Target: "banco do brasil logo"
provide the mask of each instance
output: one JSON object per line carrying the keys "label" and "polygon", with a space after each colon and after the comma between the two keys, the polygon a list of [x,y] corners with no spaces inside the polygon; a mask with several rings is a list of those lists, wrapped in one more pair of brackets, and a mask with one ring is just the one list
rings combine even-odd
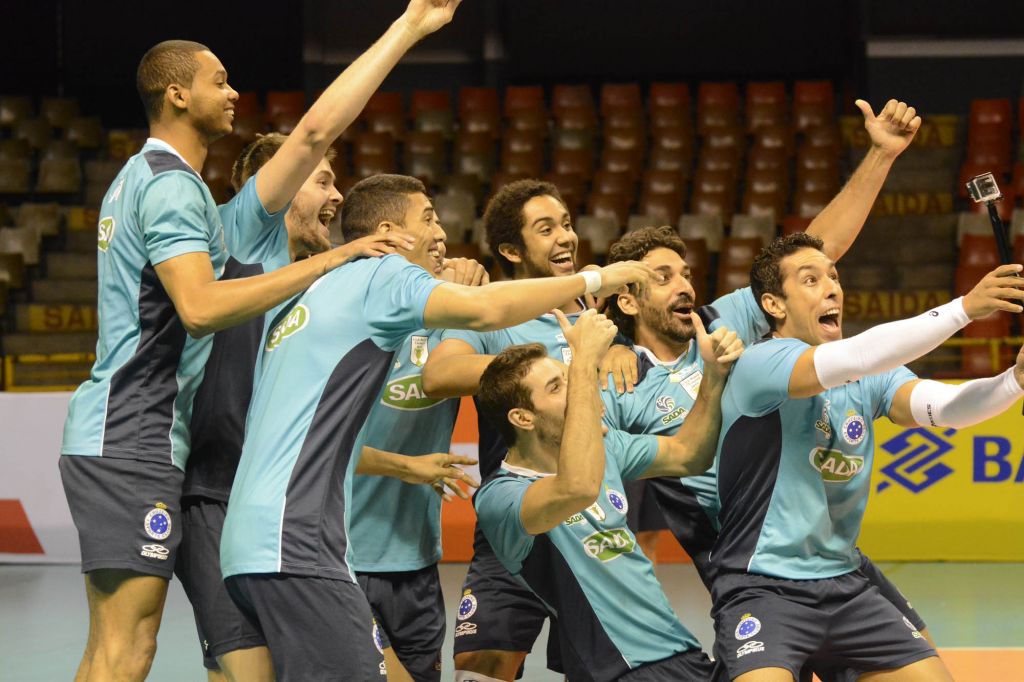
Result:
{"label": "banco do brasil logo", "polygon": [[899,485],[916,494],[937,483],[953,473],[953,469],[940,459],[953,449],[953,444],[946,439],[955,433],[956,429],[947,429],[942,432],[942,437],[925,428],[918,427],[907,430],[881,444],[881,448],[896,458],[879,470],[889,480],[883,480],[876,486],[876,492],[882,492],[894,483]]}

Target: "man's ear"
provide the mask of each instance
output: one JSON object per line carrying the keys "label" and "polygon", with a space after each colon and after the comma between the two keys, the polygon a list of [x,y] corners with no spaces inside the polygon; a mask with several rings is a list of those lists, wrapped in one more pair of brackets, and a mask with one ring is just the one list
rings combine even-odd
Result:
{"label": "man's ear", "polygon": [[628,316],[637,316],[639,311],[637,300],[634,294],[627,292],[618,294],[611,305],[615,305],[624,314]]}
{"label": "man's ear", "polygon": [[764,310],[773,318],[778,322],[785,320],[787,312],[785,298],[771,293],[766,292],[761,295],[761,304]]}
{"label": "man's ear", "polygon": [[522,263],[523,259],[518,246],[510,243],[501,243],[498,248],[498,252],[509,261],[515,264]]}
{"label": "man's ear", "polygon": [[397,225],[389,221],[381,221],[378,225],[375,231],[376,234],[387,233],[399,229]]}
{"label": "man's ear", "polygon": [[536,417],[532,411],[524,408],[514,408],[508,411],[507,417],[510,423],[518,429],[525,430],[533,430],[535,425],[534,418]]}
{"label": "man's ear", "polygon": [[171,83],[166,88],[164,94],[164,101],[165,107],[171,107],[176,110],[183,111],[187,109],[189,101],[189,90],[176,83]]}

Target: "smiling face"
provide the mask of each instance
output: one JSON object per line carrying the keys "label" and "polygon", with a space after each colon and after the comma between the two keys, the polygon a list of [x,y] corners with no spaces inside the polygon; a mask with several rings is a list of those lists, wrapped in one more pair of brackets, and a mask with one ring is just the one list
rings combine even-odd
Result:
{"label": "smiling face", "polygon": [[501,246],[503,255],[514,264],[516,278],[528,278],[573,275],[575,271],[575,257],[579,238],[573,229],[569,214],[564,204],[554,196],[543,195],[531,198],[522,207],[523,225],[521,232],[524,248],[509,244]]}
{"label": "smiling face", "polygon": [[289,237],[289,247],[294,260],[326,251],[331,247],[328,228],[342,202],[342,196],[334,185],[335,176],[328,161],[324,158],[295,195],[285,219]]}
{"label": "smiling face", "polygon": [[[546,357],[534,361],[522,383],[531,396],[532,430],[540,443],[557,447],[561,442],[567,406],[567,382],[568,368],[564,363]],[[509,416],[516,425],[515,414]]]}
{"label": "smiling face", "polygon": [[618,305],[623,312],[635,318],[635,340],[643,346],[652,346],[651,337],[674,346],[687,344],[695,334],[690,315],[696,305],[689,264],[675,251],[664,247],[657,247],[648,252],[641,260],[658,272],[659,278],[647,285],[638,295],[625,294],[618,296]]}
{"label": "smiling face", "polygon": [[234,104],[238,98],[238,94],[227,82],[227,73],[220,61],[211,51],[201,51],[194,54],[199,66],[190,85],[181,85],[180,96],[184,102],[193,126],[210,141],[231,133],[234,119]]}
{"label": "smiling face", "polygon": [[436,277],[441,276],[446,250],[445,243],[446,235],[437,217],[430,199],[427,195],[420,193],[406,195],[408,200],[403,225],[398,227],[417,237],[417,243],[412,252],[405,256],[411,262],[422,267]]}
{"label": "smiling face", "polygon": [[762,304],[765,310],[777,320],[776,328],[780,336],[799,339],[811,345],[817,345],[842,338],[842,321],[843,293],[835,263],[819,250],[814,248],[803,248],[779,260],[779,265],[782,277],[783,297],[768,293],[762,294]]}

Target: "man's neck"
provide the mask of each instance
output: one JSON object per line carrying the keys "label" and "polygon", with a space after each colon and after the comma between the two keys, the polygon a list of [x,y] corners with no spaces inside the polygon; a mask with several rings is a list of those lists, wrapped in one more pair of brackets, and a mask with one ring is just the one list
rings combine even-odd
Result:
{"label": "man's neck", "polygon": [[176,121],[168,123],[161,122],[150,125],[150,136],[168,144],[176,150],[197,173],[201,172],[207,153],[209,143],[202,134],[193,127],[182,121]]}
{"label": "man's neck", "polygon": [[[574,300],[558,308],[562,312],[566,314],[570,314],[582,312],[585,307],[581,305],[578,300]],[[527,273],[520,269],[515,269],[512,279],[516,281],[533,278]],[[552,274],[545,277],[554,277]]]}
{"label": "man's neck", "polygon": [[557,448],[552,449],[543,446],[534,439],[525,438],[521,432],[517,439],[517,444],[509,449],[505,461],[510,465],[531,470],[540,473],[557,474],[559,452]]}
{"label": "man's neck", "polygon": [[688,352],[691,341],[680,342],[665,338],[644,328],[638,326],[635,336],[635,343],[649,350],[660,362],[672,362]]}

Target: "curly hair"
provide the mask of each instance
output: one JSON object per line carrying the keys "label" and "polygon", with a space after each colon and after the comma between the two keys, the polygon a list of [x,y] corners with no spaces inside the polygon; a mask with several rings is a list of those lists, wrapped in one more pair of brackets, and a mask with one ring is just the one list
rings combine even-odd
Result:
{"label": "curly hair", "polygon": [[518,407],[533,410],[534,406],[529,389],[522,383],[535,361],[548,357],[547,351],[543,345],[538,343],[511,346],[505,349],[490,362],[481,377],[477,394],[477,404],[483,414],[499,432],[508,446],[514,445],[517,437],[516,430],[507,418],[509,410]]}
{"label": "curly hair", "polygon": [[[675,252],[684,260],[687,252],[685,243],[676,231],[669,225],[659,227],[648,227],[629,232],[611,247],[608,258],[608,264],[630,260],[640,260],[655,248],[665,248]],[[624,336],[631,339],[635,339],[635,317],[622,312],[618,304],[618,295],[613,295],[606,300],[603,312],[613,321]],[[635,294],[635,288],[631,286],[629,290]]]}
{"label": "curly hair", "polygon": [[501,187],[489,201],[483,216],[487,239],[494,259],[500,266],[505,276],[510,277],[514,274],[514,264],[503,256],[499,251],[500,245],[504,243],[511,244],[524,251],[525,245],[523,235],[524,221],[523,208],[528,201],[537,196],[552,196],[564,205],[565,203],[554,184],[540,180],[526,179],[512,182]]}
{"label": "curly hair", "polygon": [[776,319],[765,311],[761,300],[764,293],[769,293],[784,298],[783,285],[783,276],[780,265],[782,259],[804,248],[812,248],[823,252],[823,242],[819,237],[802,232],[792,234],[777,238],[759,252],[752,265],[750,275],[750,282],[753,295],[765,316],[771,329],[776,329]]}

